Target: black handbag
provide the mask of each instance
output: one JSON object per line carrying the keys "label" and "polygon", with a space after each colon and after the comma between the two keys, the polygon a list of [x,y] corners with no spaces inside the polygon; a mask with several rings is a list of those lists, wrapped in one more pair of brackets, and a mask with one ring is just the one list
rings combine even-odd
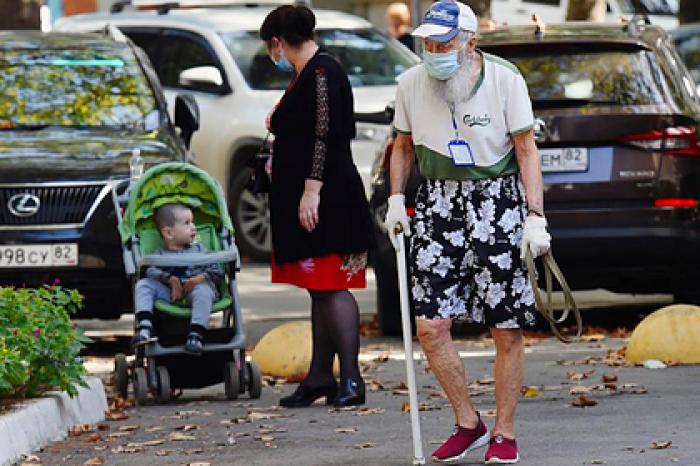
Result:
{"label": "black handbag", "polygon": [[249,191],[254,194],[266,194],[270,192],[270,179],[266,171],[265,167],[270,157],[270,152],[268,148],[268,142],[270,134],[269,131],[266,137],[259,149],[248,161],[247,165],[251,170],[251,177],[246,186]]}

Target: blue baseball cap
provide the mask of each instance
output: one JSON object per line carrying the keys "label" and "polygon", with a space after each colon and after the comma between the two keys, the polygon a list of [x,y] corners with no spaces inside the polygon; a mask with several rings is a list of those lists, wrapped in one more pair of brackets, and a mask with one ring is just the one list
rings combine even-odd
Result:
{"label": "blue baseball cap", "polygon": [[461,30],[476,32],[478,24],[474,12],[466,5],[460,2],[453,0],[444,0],[433,3],[425,15],[422,23],[411,35],[438,42],[447,42],[453,39],[458,33]]}

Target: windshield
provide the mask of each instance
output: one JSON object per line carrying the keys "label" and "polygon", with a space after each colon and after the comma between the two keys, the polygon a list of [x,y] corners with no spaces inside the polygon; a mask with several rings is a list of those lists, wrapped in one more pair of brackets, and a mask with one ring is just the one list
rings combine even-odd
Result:
{"label": "windshield", "polygon": [[583,104],[608,105],[651,105],[664,103],[664,81],[651,53],[644,51],[628,52],[611,51],[607,52],[562,54],[542,54],[535,55],[531,52],[524,56],[515,56],[501,55],[517,66],[526,80],[533,104],[543,106],[548,102],[577,101]]}
{"label": "windshield", "polygon": [[0,130],[19,127],[67,126],[74,127],[122,127],[146,129],[157,125],[160,119],[152,91],[131,51],[69,50],[0,50]]}
{"label": "windshield", "polygon": [[623,12],[630,14],[637,13],[651,15],[656,15],[673,16],[677,15],[679,4],[678,0],[621,0],[620,3]]}
{"label": "windshield", "polygon": [[[387,37],[372,29],[360,30],[317,30],[317,39],[320,45],[326,49],[340,61],[348,74],[352,87],[392,85],[396,84],[396,77],[420,61],[418,57],[396,41]],[[257,32],[225,32],[222,37],[243,75],[251,88],[262,90],[281,90],[289,85],[291,74],[278,71],[268,56],[266,49]]]}
{"label": "windshield", "polygon": [[674,39],[676,47],[687,67],[693,76],[696,83],[700,84],[700,34],[695,33],[675,37]]}

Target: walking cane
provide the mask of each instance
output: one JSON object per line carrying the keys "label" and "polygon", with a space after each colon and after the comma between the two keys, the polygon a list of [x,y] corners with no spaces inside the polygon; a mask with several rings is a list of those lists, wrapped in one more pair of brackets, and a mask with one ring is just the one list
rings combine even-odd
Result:
{"label": "walking cane", "polygon": [[419,413],[418,408],[418,397],[416,384],[412,340],[411,320],[409,302],[406,259],[404,254],[405,246],[404,234],[399,224],[394,231],[389,233],[393,237],[391,241],[396,251],[397,257],[397,265],[403,338],[408,388],[413,445],[413,465],[425,465],[425,459],[423,454]]}

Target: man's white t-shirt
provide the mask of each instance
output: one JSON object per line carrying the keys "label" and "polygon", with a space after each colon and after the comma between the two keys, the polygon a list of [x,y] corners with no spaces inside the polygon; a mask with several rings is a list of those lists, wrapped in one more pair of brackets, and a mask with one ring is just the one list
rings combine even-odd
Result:
{"label": "man's white t-shirt", "polygon": [[450,106],[432,90],[431,79],[423,65],[418,65],[407,71],[399,77],[396,97],[394,126],[399,132],[411,134],[422,175],[430,179],[468,180],[490,178],[518,173],[512,136],[530,130],[534,125],[534,117],[526,83],[517,68],[510,62],[480,51],[483,57],[483,65],[480,76],[470,97],[456,105],[455,116],[460,139],[468,143],[475,165],[471,166],[455,165],[447,146],[455,137]]}

